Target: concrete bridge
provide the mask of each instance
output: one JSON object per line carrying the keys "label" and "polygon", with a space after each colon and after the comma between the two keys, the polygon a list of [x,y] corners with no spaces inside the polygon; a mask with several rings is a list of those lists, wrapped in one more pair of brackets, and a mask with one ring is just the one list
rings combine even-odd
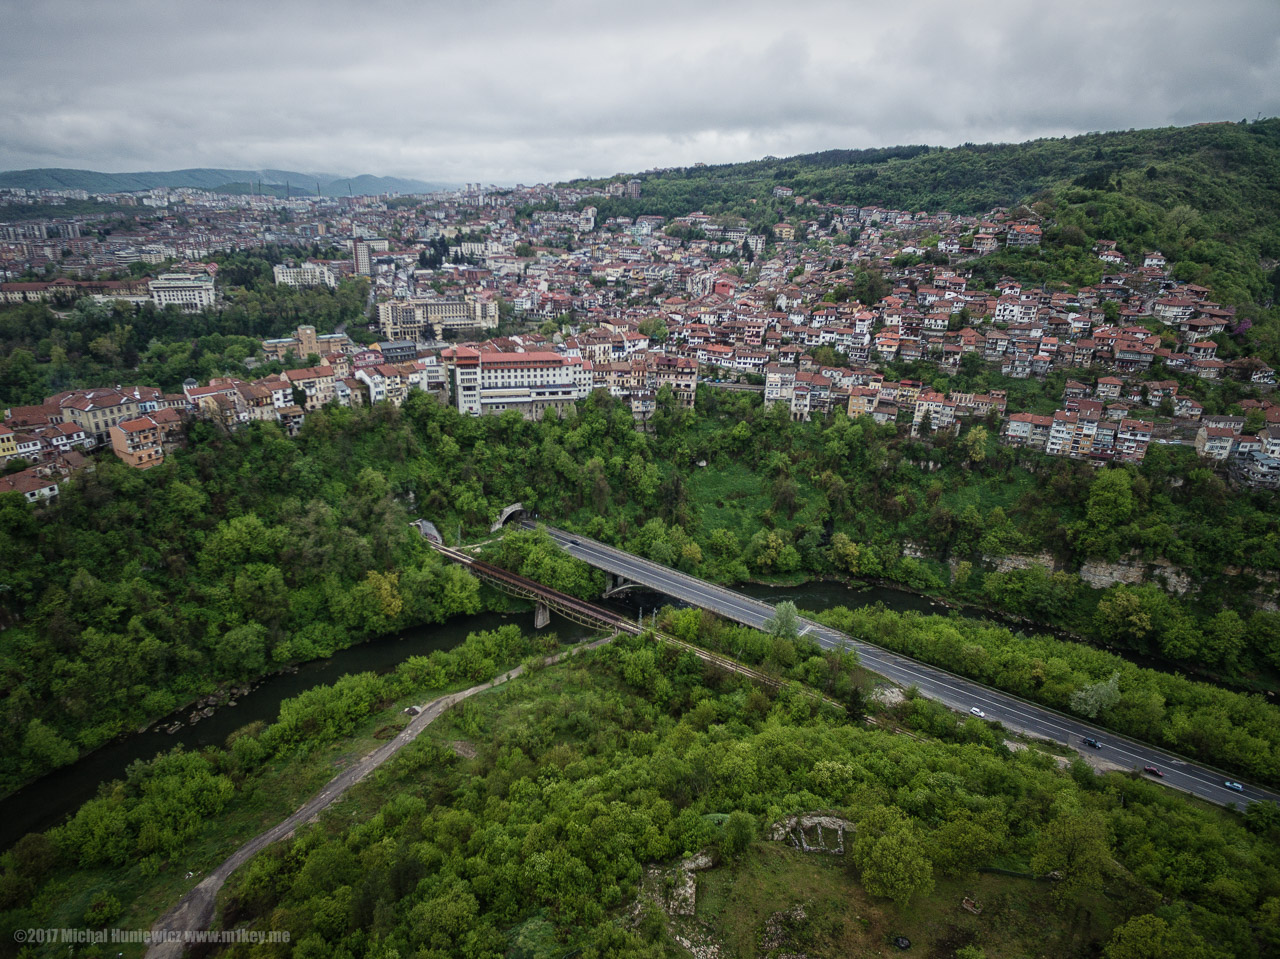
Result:
{"label": "concrete bridge", "polygon": [[523,520],[527,516],[527,512],[521,503],[517,502],[504,508],[497,519],[491,527],[490,532],[495,533],[501,530],[508,522],[514,518]]}
{"label": "concrete bridge", "polygon": [[[862,638],[855,638],[803,617],[800,621],[801,630],[825,648],[852,648],[867,669],[964,713],[979,709],[984,717],[1024,733],[1078,748],[1086,737],[1105,744],[1105,759],[1138,772],[1146,765],[1158,766],[1166,774],[1160,782],[1220,805],[1258,801],[1280,801],[1280,793],[1246,783],[1242,792],[1228,792],[1223,783],[1238,780],[1238,776],[1185,758],[1162,748],[1121,736],[1072,716],[1043,707],[877,646]],[[550,527],[541,527],[571,556],[611,574],[612,593],[631,585],[640,585],[760,630],[774,615],[774,606],[587,538]],[[525,528],[535,528],[533,523],[524,522]]]}

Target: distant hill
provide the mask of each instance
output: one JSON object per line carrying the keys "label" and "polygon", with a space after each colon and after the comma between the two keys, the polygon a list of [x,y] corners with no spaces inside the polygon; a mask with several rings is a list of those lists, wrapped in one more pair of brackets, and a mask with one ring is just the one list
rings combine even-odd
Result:
{"label": "distant hill", "polygon": [[293,195],[373,195],[387,193],[422,193],[451,189],[453,185],[392,177],[381,177],[365,174],[349,177],[334,175],[275,170],[241,170],[202,168],[162,172],[106,173],[84,170],[43,168],[28,170],[0,172],[0,188],[43,189],[80,189],[95,193],[134,192],[161,187],[187,187],[215,191],[231,185],[255,187],[257,183],[282,189],[266,191],[283,196],[286,188]]}

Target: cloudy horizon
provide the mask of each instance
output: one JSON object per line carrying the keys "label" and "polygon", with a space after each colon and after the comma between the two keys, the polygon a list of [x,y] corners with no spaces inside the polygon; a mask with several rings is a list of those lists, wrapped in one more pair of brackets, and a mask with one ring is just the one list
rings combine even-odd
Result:
{"label": "cloudy horizon", "polygon": [[498,0],[465,10],[452,3],[374,0],[361,6],[333,1],[200,4],[131,0],[51,0],[41,4],[8,4],[0,44],[0,170],[67,167],[113,172],[209,167],[364,173],[440,182],[535,183],[691,164],[732,162],[842,148],[999,142],[1280,115],[1280,5],[1271,0],[1230,0],[1213,6],[1192,2],[1036,3],[1002,0],[968,6],[929,0],[886,6],[812,0],[784,6],[751,2],[686,7],[664,0],[640,6],[561,0],[540,4]]}

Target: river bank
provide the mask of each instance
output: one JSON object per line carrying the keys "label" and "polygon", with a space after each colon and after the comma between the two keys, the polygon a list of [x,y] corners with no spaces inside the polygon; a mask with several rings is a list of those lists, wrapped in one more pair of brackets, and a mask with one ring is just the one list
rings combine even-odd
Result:
{"label": "river bank", "polygon": [[[487,612],[450,620],[442,624],[415,627],[340,650],[328,658],[313,660],[272,673],[250,685],[250,692],[225,703],[195,724],[188,722],[193,702],[147,725],[142,731],[126,734],[20,788],[0,800],[0,850],[6,849],[27,833],[42,831],[56,825],[97,794],[100,785],[123,777],[129,765],[178,746],[192,750],[224,743],[228,735],[253,722],[273,723],[283,702],[315,686],[332,683],[343,675],[364,672],[386,673],[408,658],[452,649],[472,633],[514,622],[531,626],[531,613]],[[589,635],[589,630],[555,615],[549,628],[566,641]],[[172,733],[166,732],[175,721],[183,724]]]}
{"label": "river bank", "polygon": [[[148,725],[142,732],[126,735],[35,781],[0,800],[0,849],[6,849],[28,832],[41,831],[57,824],[96,794],[100,785],[123,777],[129,764],[180,745],[191,750],[224,743],[229,734],[251,723],[274,721],[281,702],[317,685],[330,683],[348,673],[388,671],[409,657],[452,648],[472,632],[494,628],[513,621],[523,624],[527,612],[491,612],[458,618],[439,625],[418,627],[341,650],[330,657],[293,666],[260,679],[249,692],[225,701],[197,723],[190,723],[191,702],[173,714]],[[790,600],[799,608],[820,612],[839,606],[854,608],[880,603],[893,611],[937,615],[952,611],[1026,632],[1103,649],[1140,665],[1168,672],[1179,671],[1175,666],[1110,649],[1096,641],[992,610],[888,582],[860,583],[813,577],[796,582],[746,582],[735,587],[747,595],[774,603]],[[634,615],[670,601],[656,594],[623,595],[604,603]],[[554,615],[550,628],[567,641],[589,634],[589,630]],[[1198,675],[1226,689],[1247,692],[1258,691]],[[170,733],[175,721],[183,724]]]}

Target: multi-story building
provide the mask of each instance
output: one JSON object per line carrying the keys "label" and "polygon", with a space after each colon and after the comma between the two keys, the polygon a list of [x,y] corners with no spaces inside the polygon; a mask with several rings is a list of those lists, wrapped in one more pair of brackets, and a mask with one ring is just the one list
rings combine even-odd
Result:
{"label": "multi-story building", "polygon": [[151,297],[156,306],[162,308],[169,305],[175,305],[185,312],[196,312],[213,306],[215,295],[213,277],[206,274],[171,273],[162,275],[148,284]]}
{"label": "multi-story building", "polygon": [[1145,421],[1134,419],[1122,419],[1116,433],[1115,451],[1118,458],[1127,462],[1142,462],[1152,437],[1152,425]]}
{"label": "multi-story building", "polygon": [[162,463],[164,456],[160,438],[160,429],[150,416],[143,416],[115,424],[110,430],[112,447],[116,455],[129,466],[140,469],[147,469]]}
{"label": "multi-story building", "polygon": [[58,477],[43,467],[35,466],[7,476],[0,477],[0,492],[20,492],[29,503],[35,503],[58,496]]}
{"label": "multi-story building", "polygon": [[1256,488],[1267,489],[1280,489],[1280,459],[1259,450],[1252,450],[1244,454],[1232,457],[1228,469],[1231,476],[1239,482]]}
{"label": "multi-story building", "polygon": [[1041,242],[1041,230],[1039,226],[1034,224],[1016,224],[1011,226],[1006,236],[1006,246],[1014,248],[1038,247]]}
{"label": "multi-story building", "polygon": [[49,402],[59,407],[62,422],[70,422],[79,427],[99,445],[110,444],[110,428],[118,423],[158,409],[163,401],[163,394],[157,389],[146,387],[133,387],[120,390],[112,389],[79,390],[55,395]]}
{"label": "multi-story building", "polygon": [[679,404],[687,408],[694,408],[697,389],[697,364],[691,358],[649,354],[647,368],[651,370],[655,391],[660,391],[663,386],[670,386]]}
{"label": "multi-story building", "polygon": [[442,338],[445,332],[473,329],[478,326],[496,327],[498,319],[496,302],[490,308],[479,300],[474,307],[466,299],[459,297],[429,297],[386,301],[378,304],[378,321],[381,334],[391,340],[427,341]]}
{"label": "multi-story building", "polygon": [[1005,426],[1005,441],[1011,445],[1018,446],[1026,446],[1033,449],[1045,449],[1054,421],[1054,417],[1027,413],[1016,413],[1010,416]]}
{"label": "multi-story building", "polygon": [[121,422],[110,429],[112,449],[121,460],[134,468],[147,469],[162,463],[166,452],[182,440],[182,415],[175,409],[162,409],[153,413]]}
{"label": "multi-story building", "polygon": [[305,409],[309,411],[321,408],[334,397],[334,386],[335,378],[333,368],[326,366],[305,368],[284,371],[283,375],[295,389],[301,389],[306,396]]}
{"label": "multi-story building", "polygon": [[448,372],[453,401],[460,412],[476,415],[498,414],[513,409],[527,419],[540,419],[550,411],[557,414],[591,393],[591,377],[583,361],[548,352],[512,353],[480,351],[470,347],[461,346],[444,350],[440,355]]}
{"label": "multi-story building", "polygon": [[312,354],[322,358],[326,353],[351,350],[354,345],[346,333],[317,334],[315,326],[298,326],[292,337],[264,340],[262,349],[271,360],[283,360],[290,352],[298,359],[304,360]]}
{"label": "multi-story building", "polygon": [[274,282],[278,285],[287,285],[295,287],[303,287],[326,286],[335,289],[338,281],[335,273],[322,263],[305,262],[296,266],[280,264],[273,267]]}
{"label": "multi-story building", "polygon": [[957,404],[936,391],[922,391],[916,399],[913,414],[913,429],[918,430],[926,416],[929,417],[931,430],[949,429],[956,424]]}
{"label": "multi-story building", "polygon": [[373,262],[375,254],[389,251],[389,241],[384,238],[356,238],[352,243],[356,273],[362,276],[373,276]]}
{"label": "multi-story building", "polygon": [[1231,454],[1240,435],[1236,430],[1230,427],[1217,427],[1205,425],[1198,430],[1195,442],[1196,453],[1205,458],[1221,461],[1226,461]]}

